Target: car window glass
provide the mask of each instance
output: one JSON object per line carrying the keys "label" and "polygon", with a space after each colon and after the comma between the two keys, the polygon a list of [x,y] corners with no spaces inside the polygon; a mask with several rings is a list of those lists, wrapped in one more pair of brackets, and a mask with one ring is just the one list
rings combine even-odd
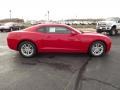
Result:
{"label": "car window glass", "polygon": [[45,33],[55,33],[58,34],[56,33],[61,34],[66,34],[71,32],[71,31],[64,27],[43,27],[37,30],[40,32]]}
{"label": "car window glass", "polygon": [[42,27],[38,29],[38,31],[43,33],[47,33],[49,29],[48,27]]}
{"label": "car window glass", "polygon": [[47,33],[54,33],[58,34],[56,33],[61,34],[65,34],[70,33],[70,30],[66,29],[68,28],[62,27],[49,27],[49,32]]}
{"label": "car window glass", "polygon": [[49,32],[51,33],[55,33],[56,32],[56,28],[54,27],[49,27]]}

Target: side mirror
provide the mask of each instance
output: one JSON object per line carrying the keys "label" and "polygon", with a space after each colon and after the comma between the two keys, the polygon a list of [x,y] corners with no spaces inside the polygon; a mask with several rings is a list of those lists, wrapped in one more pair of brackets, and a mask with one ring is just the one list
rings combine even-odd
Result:
{"label": "side mirror", "polygon": [[71,35],[76,35],[78,34],[74,31],[71,31]]}

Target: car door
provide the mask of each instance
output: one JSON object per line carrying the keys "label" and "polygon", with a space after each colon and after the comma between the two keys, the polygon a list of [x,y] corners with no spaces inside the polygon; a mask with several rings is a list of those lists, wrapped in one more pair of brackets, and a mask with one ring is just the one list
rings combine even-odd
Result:
{"label": "car door", "polygon": [[[74,35],[70,33],[75,32],[65,27],[59,26],[50,26],[48,27],[44,27],[44,31],[46,32],[42,33],[42,48],[43,46],[42,50],[46,52],[63,52],[63,51],[65,52],[72,51],[72,52],[80,50],[80,41],[79,34],[74,34]],[[43,30],[42,28],[41,30]]]}

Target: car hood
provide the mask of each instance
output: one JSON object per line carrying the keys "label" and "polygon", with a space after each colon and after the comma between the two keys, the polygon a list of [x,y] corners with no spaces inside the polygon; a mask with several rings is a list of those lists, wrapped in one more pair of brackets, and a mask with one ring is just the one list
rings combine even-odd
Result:
{"label": "car hood", "polygon": [[96,32],[84,32],[83,35],[92,36],[97,36],[100,37],[98,36],[103,37],[108,37],[106,35],[100,34]]}
{"label": "car hood", "polygon": [[102,24],[111,24],[116,22],[113,21],[100,21],[97,23]]}

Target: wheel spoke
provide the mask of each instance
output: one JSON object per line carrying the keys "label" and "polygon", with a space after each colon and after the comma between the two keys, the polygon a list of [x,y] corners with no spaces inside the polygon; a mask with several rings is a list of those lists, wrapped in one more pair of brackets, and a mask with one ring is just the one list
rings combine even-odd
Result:
{"label": "wheel spoke", "polygon": [[24,44],[22,48],[26,48],[26,44]]}
{"label": "wheel spoke", "polygon": [[99,48],[101,50],[104,48],[102,46],[97,48]]}
{"label": "wheel spoke", "polygon": [[29,55],[29,51],[27,51],[27,55]]}

